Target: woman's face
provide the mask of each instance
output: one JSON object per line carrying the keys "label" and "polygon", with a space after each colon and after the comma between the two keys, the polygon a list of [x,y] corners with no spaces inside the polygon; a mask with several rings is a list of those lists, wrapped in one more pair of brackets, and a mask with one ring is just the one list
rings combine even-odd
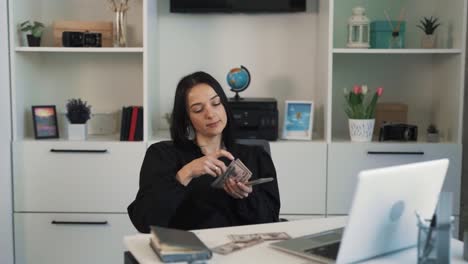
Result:
{"label": "woman's face", "polygon": [[187,94],[187,104],[188,114],[197,136],[210,137],[221,135],[225,127],[226,127],[227,117],[225,109],[221,102],[220,98],[212,87],[207,84],[202,83],[191,88]]}

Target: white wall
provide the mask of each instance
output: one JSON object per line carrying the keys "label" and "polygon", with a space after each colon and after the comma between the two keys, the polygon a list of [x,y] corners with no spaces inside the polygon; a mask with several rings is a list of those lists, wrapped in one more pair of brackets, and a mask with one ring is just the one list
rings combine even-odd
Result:
{"label": "white wall", "polygon": [[11,165],[11,125],[9,72],[8,41],[8,33],[7,0],[0,0],[0,114],[0,201],[0,263],[13,263],[13,247],[12,220]]}
{"label": "white wall", "polygon": [[169,12],[169,1],[158,1],[158,23],[159,41],[159,57],[154,59],[159,60],[160,77],[159,86],[160,92],[159,109],[162,114],[172,111],[173,99],[176,86],[181,77],[195,71],[202,70],[212,74],[223,86],[228,96],[232,97],[235,93],[230,92],[225,78],[227,73],[231,68],[243,65],[248,68],[252,76],[250,87],[240,96],[251,97],[277,97],[281,121],[284,108],[284,100],[316,100],[316,91],[324,87],[316,87],[317,81],[315,68],[317,56],[318,3],[314,0],[307,0],[307,12],[272,14],[181,14]]}

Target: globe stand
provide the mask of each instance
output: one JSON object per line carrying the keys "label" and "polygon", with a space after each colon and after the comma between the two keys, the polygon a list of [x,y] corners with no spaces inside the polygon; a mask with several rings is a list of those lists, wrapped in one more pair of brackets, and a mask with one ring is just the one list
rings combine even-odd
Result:
{"label": "globe stand", "polygon": [[233,100],[238,101],[240,101],[244,99],[239,96],[239,92],[231,90],[232,91],[236,93],[234,97],[233,96]]}

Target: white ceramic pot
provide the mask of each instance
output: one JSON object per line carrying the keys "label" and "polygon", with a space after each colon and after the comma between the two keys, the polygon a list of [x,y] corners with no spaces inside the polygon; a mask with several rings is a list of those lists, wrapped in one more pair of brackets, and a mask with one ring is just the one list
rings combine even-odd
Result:
{"label": "white ceramic pot", "polygon": [[350,133],[351,141],[358,142],[370,142],[372,139],[373,132],[375,121],[375,119],[349,119],[349,129]]}
{"label": "white ceramic pot", "polygon": [[422,48],[429,49],[431,49],[435,47],[435,35],[423,35],[421,40],[421,44]]}
{"label": "white ceramic pot", "polygon": [[69,122],[68,127],[68,139],[71,140],[86,140],[87,138],[87,124],[70,124]]}
{"label": "white ceramic pot", "polygon": [[439,142],[439,134],[437,133],[427,133],[427,142]]}

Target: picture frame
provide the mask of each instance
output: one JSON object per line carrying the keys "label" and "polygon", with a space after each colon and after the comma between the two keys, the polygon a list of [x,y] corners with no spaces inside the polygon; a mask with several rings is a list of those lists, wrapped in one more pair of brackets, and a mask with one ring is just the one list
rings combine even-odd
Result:
{"label": "picture frame", "polygon": [[286,100],[285,104],[284,120],[282,137],[284,139],[309,140],[313,139],[312,138],[313,119],[314,109],[314,105],[313,101],[300,101]]}
{"label": "picture frame", "polygon": [[57,118],[56,105],[38,105],[36,106],[32,106],[32,115],[34,127],[34,131],[35,139],[42,139],[59,138],[59,134]]}

